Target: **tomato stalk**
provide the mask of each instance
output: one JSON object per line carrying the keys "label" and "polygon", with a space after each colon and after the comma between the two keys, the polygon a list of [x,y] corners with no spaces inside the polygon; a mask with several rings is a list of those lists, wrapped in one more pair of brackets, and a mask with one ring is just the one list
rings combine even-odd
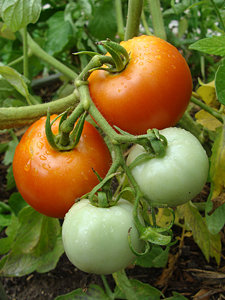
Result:
{"label": "tomato stalk", "polygon": [[139,27],[142,10],[143,4],[143,0],[130,0],[128,4],[128,12],[126,28],[125,33],[125,40],[127,40],[133,38],[133,37],[138,35],[139,31]]}

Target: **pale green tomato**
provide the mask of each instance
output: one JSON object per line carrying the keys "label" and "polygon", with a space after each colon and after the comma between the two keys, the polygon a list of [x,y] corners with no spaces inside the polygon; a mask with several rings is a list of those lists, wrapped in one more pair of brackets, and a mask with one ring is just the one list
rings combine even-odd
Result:
{"label": "pale green tomato", "polygon": [[[208,157],[204,149],[196,137],[195,137],[189,132],[183,129],[170,127],[160,131],[160,133],[165,136],[168,142],[168,145],[165,156],[161,158],[156,158],[145,161],[139,164],[132,169],[132,173],[145,197],[151,201],[152,205],[157,207],[168,206],[172,207],[183,204],[192,199],[201,191],[207,180],[209,165]],[[143,147],[139,145],[135,145],[131,150],[128,157],[127,162],[128,166],[136,157],[145,152]]]}
{"label": "pale green tomato", "polygon": [[65,252],[70,261],[78,268],[83,271],[90,273],[101,274],[110,274],[126,267],[135,260],[135,256],[130,249],[128,242],[128,232],[131,227],[131,236],[132,246],[139,252],[142,248],[142,243],[139,238],[138,233],[134,224],[132,213],[133,205],[124,199],[120,199],[116,205],[109,208],[100,208],[92,205],[86,198],[73,205],[66,215],[64,221],[62,228],[62,235]]}

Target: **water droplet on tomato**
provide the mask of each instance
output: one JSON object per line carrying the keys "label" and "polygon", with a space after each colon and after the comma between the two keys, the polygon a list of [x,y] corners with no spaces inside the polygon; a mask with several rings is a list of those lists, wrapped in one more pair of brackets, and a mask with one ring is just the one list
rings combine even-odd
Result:
{"label": "water droplet on tomato", "polygon": [[176,69],[176,66],[174,65],[171,66],[173,67],[171,68]]}
{"label": "water droplet on tomato", "polygon": [[45,144],[39,141],[37,144],[37,147],[40,149],[42,149],[44,145]]}
{"label": "water droplet on tomato", "polygon": [[49,164],[43,163],[42,166],[45,170],[47,170],[51,169],[51,166]]}
{"label": "water droplet on tomato", "polygon": [[41,155],[38,157],[42,160],[46,160],[47,159],[46,156],[42,155]]}
{"label": "water droplet on tomato", "polygon": [[31,161],[30,158],[24,167],[24,170],[27,171],[31,170],[30,169]]}
{"label": "water droplet on tomato", "polygon": [[37,135],[39,136],[37,137],[41,137],[41,133],[39,131]]}

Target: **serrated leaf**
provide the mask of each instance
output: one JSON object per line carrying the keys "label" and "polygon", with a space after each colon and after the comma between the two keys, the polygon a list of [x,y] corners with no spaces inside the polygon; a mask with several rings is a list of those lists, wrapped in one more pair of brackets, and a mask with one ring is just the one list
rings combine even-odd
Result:
{"label": "serrated leaf", "polygon": [[193,236],[194,240],[197,244],[201,250],[205,257],[208,262],[210,257],[214,257],[218,265],[219,265],[221,257],[221,239],[219,234],[212,235],[209,231],[206,222],[205,218],[203,218],[196,207],[190,202],[187,203],[178,207],[177,208],[178,212],[181,218],[184,218],[185,225],[187,229],[192,231]]}
{"label": "serrated leaf", "polygon": [[223,35],[221,36],[216,36],[202,39],[194,43],[189,47],[190,49],[200,51],[209,54],[221,56],[225,56],[225,36]]}
{"label": "serrated leaf", "polygon": [[24,0],[2,0],[0,3],[0,8],[1,16],[3,20],[10,29],[14,32],[26,26],[30,23],[34,23],[38,20],[41,10],[42,6],[41,4],[41,0],[28,0],[30,1]]}
{"label": "serrated leaf", "polygon": [[54,269],[59,258],[64,251],[61,239],[61,228],[58,219],[50,218],[40,214],[29,206],[27,206],[20,211],[18,221],[18,228],[15,237],[13,231],[7,232],[9,239],[13,234],[14,241],[13,239],[11,251],[3,259],[2,267],[0,273],[4,276],[22,276],[34,271],[42,272],[46,272],[52,269]]}
{"label": "serrated leaf", "polygon": [[[48,28],[47,32],[45,49],[49,54],[53,55],[58,53],[62,51],[64,48],[69,42],[72,37],[73,32],[71,26],[69,22],[64,20],[64,11],[60,11],[55,13],[52,17],[48,19],[47,23],[49,28]],[[60,37],[61,38],[56,38],[56,37]]]}
{"label": "serrated leaf", "polygon": [[209,113],[204,110],[200,110],[195,114],[196,122],[202,125],[206,128],[210,130],[214,131],[219,127],[222,125],[221,122]]}
{"label": "serrated leaf", "polygon": [[219,102],[225,105],[225,60],[222,60],[222,62],[218,68],[218,69],[215,75],[215,80],[216,92]]}

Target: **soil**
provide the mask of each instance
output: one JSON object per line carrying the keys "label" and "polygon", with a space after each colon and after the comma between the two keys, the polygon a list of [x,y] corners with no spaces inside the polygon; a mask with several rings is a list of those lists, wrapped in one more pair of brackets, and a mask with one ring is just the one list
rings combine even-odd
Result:
{"label": "soil", "polygon": [[[168,297],[171,296],[173,291],[180,293],[189,299],[200,300],[221,300],[225,298],[225,230],[221,231],[222,241],[222,257],[220,266],[218,266],[214,260],[206,261],[201,251],[191,237],[185,237],[179,243],[172,247],[167,267],[163,269],[150,268],[143,268],[136,266],[132,266],[126,270],[128,277],[150,284],[159,289]],[[20,277],[0,278],[9,300],[52,300],[57,296],[68,293],[78,288],[87,289],[90,284],[95,284],[103,286],[100,276],[85,273],[77,269],[70,263],[65,255],[62,255],[55,269],[50,272],[42,274],[35,272],[26,276]],[[9,198],[11,191],[6,191],[6,183],[5,179],[6,173],[6,167],[0,163],[0,200],[4,201]],[[112,276],[106,276],[112,290],[115,285]],[[199,195],[199,199],[204,199],[208,191],[207,188]],[[8,140],[8,135],[0,135],[0,141]],[[180,236],[180,229],[175,227],[175,233]],[[22,128],[16,133],[19,135],[24,132]],[[0,293],[0,300],[4,299]],[[0,159],[4,158],[1,155]]]}

